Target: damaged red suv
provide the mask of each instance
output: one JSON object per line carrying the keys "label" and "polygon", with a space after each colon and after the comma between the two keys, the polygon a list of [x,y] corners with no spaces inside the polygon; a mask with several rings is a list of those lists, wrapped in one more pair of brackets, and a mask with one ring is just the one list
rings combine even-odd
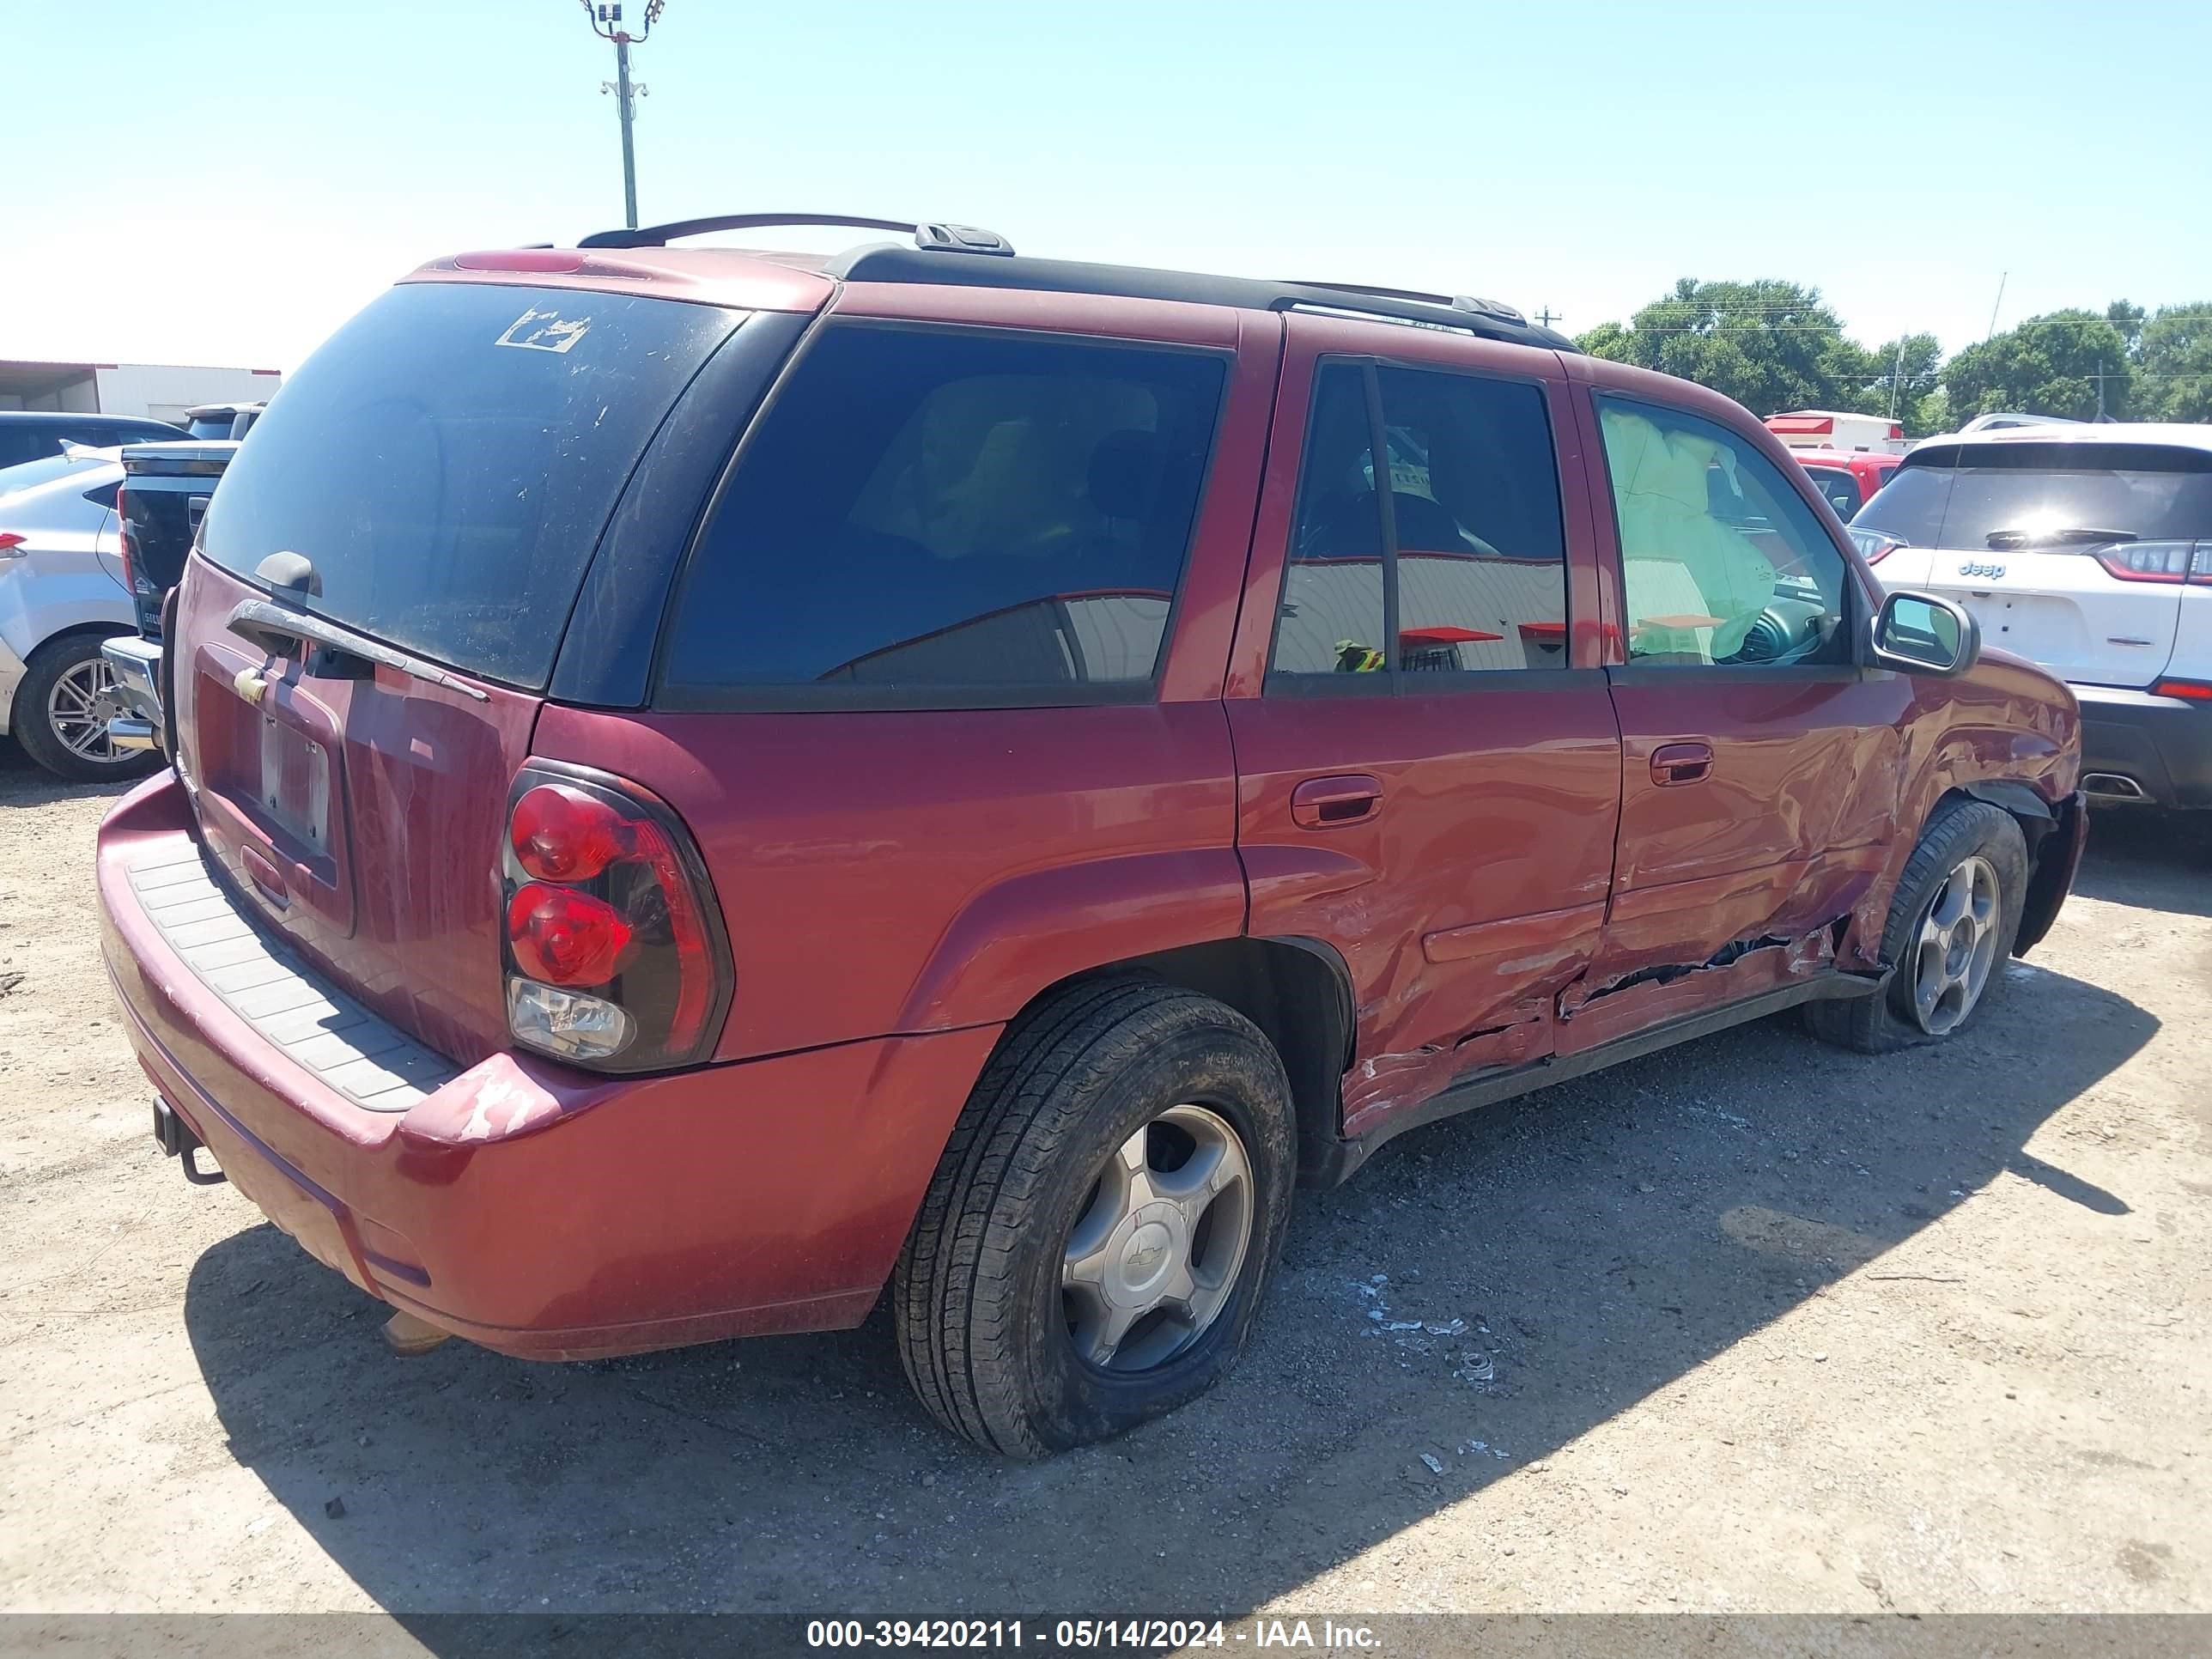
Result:
{"label": "damaged red suv", "polygon": [[1985,1006],[2061,907],[2083,843],[2074,700],[2058,682],[1980,646],[1972,618],[1943,599],[1879,589],[1804,471],[1740,407],[1689,384],[1599,361],[1488,301],[1024,259],[988,232],[933,225],[830,258],[666,246],[689,233],[778,222],[744,216],[433,263],[368,307],[287,382],[224,479],[173,601],[165,674],[176,765],[120,802],[99,839],[106,950],[168,1150],[219,1170],[311,1254],[394,1309],[397,1333],[552,1360],[858,1323],[886,1290],[913,1384],[948,1428],[1026,1455],[1112,1434],[1206,1389],[1245,1345],[1299,1186],[1339,1182],[1403,1130],[1796,1004],[1821,1035],[1866,1051],[1951,1037]]}

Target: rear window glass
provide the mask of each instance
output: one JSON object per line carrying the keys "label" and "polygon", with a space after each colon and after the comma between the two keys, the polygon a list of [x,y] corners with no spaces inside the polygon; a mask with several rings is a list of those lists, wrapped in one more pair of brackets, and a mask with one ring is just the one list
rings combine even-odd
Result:
{"label": "rear window glass", "polygon": [[205,518],[203,548],[216,563],[248,580],[270,553],[293,550],[313,562],[323,592],[308,607],[347,626],[469,672],[532,690],[544,685],[584,573],[626,479],[680,391],[739,319],[719,308],[614,294],[453,283],[416,283],[394,288],[349,322],[288,381],[228,471]]}
{"label": "rear window glass", "polygon": [[668,655],[665,686],[679,703],[755,687],[813,687],[822,700],[981,702],[1066,698],[1078,687],[1137,689],[1152,678],[1191,535],[1225,375],[1226,359],[1214,354],[1034,335],[852,325],[828,330],[800,362],[753,437],[694,559]]}
{"label": "rear window glass", "polygon": [[80,470],[89,477],[98,476],[96,470],[102,463],[89,459],[79,459],[58,454],[0,468],[0,496],[46,483]]}
{"label": "rear window glass", "polygon": [[1983,446],[1938,445],[1916,451],[1860,512],[1853,522],[1916,546],[1979,551],[1996,532],[2051,532],[2100,528],[2144,541],[2212,538],[2212,453],[2137,444],[2022,443]]}

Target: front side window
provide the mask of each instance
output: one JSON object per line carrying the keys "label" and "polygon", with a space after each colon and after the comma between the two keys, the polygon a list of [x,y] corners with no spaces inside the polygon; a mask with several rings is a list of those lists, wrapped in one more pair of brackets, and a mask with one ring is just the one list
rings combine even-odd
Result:
{"label": "front side window", "polygon": [[813,688],[829,702],[1080,700],[1081,689],[1139,696],[1154,676],[1194,527],[1226,374],[1217,354],[1030,335],[853,325],[829,329],[799,363],[754,433],[693,561],[670,647],[665,684],[677,703],[752,688]]}
{"label": "front side window", "polygon": [[[1565,541],[1556,463],[1542,389],[1535,385],[1441,371],[1328,362],[1318,371],[1273,662],[1274,675],[1299,677],[1384,676],[1409,691],[1444,683],[1422,677],[1565,666],[1566,631]],[[1374,458],[1378,446],[1385,459],[1379,483]]]}
{"label": "front side window", "polygon": [[1620,543],[1628,657],[1632,665],[1761,665],[1850,661],[1846,617],[1847,565],[1810,508],[1778,470],[1746,440],[1700,416],[1628,399],[1602,397],[1597,401]]}

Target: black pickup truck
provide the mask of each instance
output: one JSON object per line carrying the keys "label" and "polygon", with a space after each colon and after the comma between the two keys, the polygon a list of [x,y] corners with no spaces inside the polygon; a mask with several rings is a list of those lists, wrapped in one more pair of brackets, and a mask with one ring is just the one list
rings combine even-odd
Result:
{"label": "black pickup truck", "polygon": [[122,556],[139,632],[107,640],[101,648],[128,714],[110,720],[109,738],[118,748],[168,750],[163,713],[166,698],[162,645],[165,604],[179,580],[215,486],[239,447],[239,441],[227,439],[124,447],[119,454],[125,475],[117,497]]}

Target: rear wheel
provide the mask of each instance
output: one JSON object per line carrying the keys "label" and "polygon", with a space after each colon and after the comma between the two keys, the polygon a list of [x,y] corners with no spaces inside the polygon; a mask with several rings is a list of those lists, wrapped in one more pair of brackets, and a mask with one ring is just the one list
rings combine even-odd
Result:
{"label": "rear wheel", "polygon": [[2029,873],[2026,842],[2018,824],[2004,810],[1981,801],[1957,800],[1945,804],[1930,820],[1901,876],[1884,931],[1881,957],[1893,965],[1886,989],[1874,997],[1808,1004],[1806,1016],[1814,1032],[1826,1040],[1871,1054],[1944,1039],[1967,1025],[1998,992],[2020,925]]}
{"label": "rear wheel", "polygon": [[1229,1370],[1243,1349],[1287,1223],[1295,1164],[1294,1123],[1287,1082],[1275,1050],[1250,1023],[1218,1001],[1155,981],[1130,977],[1076,986],[1029,1011],[1008,1032],[960,1116],[894,1275],[893,1300],[902,1362],[918,1395],[946,1428],[1012,1456],[1033,1456],[1108,1437],[1194,1398]]}
{"label": "rear wheel", "polygon": [[119,749],[107,735],[108,720],[129,712],[118,694],[112,672],[100,653],[103,634],[71,634],[47,642],[31,653],[13,703],[12,729],[28,756],[46,770],[75,781],[96,781],[125,779],[150,769],[160,759],[145,750]]}

